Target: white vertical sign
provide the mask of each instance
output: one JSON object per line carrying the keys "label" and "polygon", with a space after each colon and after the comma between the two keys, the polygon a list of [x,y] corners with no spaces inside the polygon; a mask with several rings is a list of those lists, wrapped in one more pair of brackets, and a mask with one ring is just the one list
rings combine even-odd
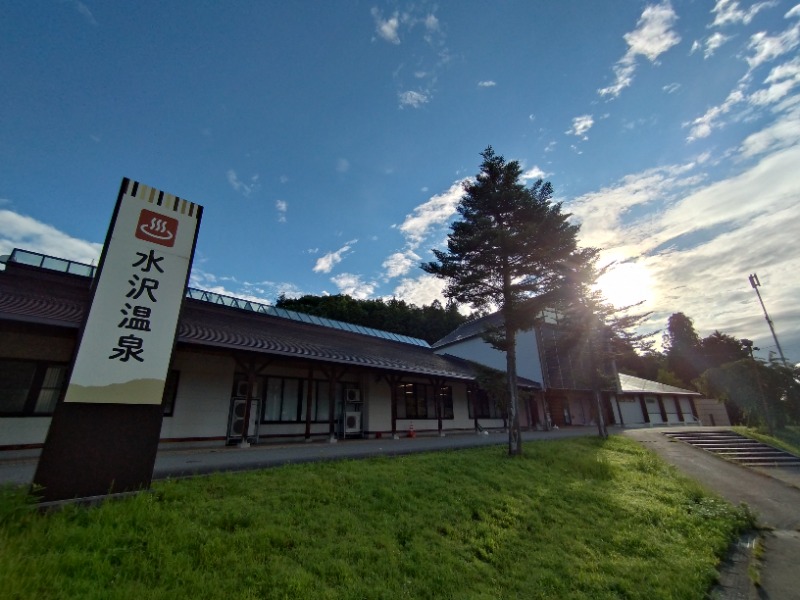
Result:
{"label": "white vertical sign", "polygon": [[98,271],[95,290],[65,398],[65,402],[138,404],[160,404],[170,361],[202,211],[201,206],[134,181],[124,179]]}

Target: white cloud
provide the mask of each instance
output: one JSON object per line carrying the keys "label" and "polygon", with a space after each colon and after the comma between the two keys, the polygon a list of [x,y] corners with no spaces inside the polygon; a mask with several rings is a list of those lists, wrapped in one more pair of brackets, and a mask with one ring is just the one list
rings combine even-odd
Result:
{"label": "white cloud", "polygon": [[[614,186],[576,199],[567,207],[582,219],[581,244],[603,247],[606,256],[640,259],[636,263],[649,271],[653,287],[650,302],[642,309],[656,311],[650,326],[663,327],[669,314],[680,310],[693,317],[701,335],[707,335],[717,328],[738,337],[760,338],[769,344],[759,308],[745,277],[749,272],[767,273],[777,285],[771,287],[770,307],[773,318],[782,323],[787,340],[800,341],[800,328],[794,293],[800,266],[800,255],[787,250],[796,246],[796,232],[800,230],[800,182],[795,175],[800,160],[800,145],[796,144],[764,156],[760,162],[732,177],[703,186],[702,174],[696,170],[703,157],[694,162],[630,175]],[[648,204],[650,210],[631,210],[641,204]]]}
{"label": "white cloud", "polygon": [[426,29],[430,32],[436,32],[440,30],[439,22],[436,16],[432,14],[428,14],[424,19],[424,24]]}
{"label": "white cloud", "polygon": [[587,139],[584,134],[595,124],[592,115],[584,115],[573,118],[572,123],[572,127],[567,131],[565,133],[573,135]]}
{"label": "white cloud", "polygon": [[288,208],[288,203],[283,200],[276,200],[275,205],[276,209],[278,212],[278,222],[284,223],[288,220],[286,215]]}
{"label": "white cloud", "polygon": [[491,80],[488,80],[484,81],[479,81],[478,83],[478,87],[488,88],[489,87],[494,87],[496,86],[496,82]]}
{"label": "white cloud", "polygon": [[375,21],[376,32],[378,36],[388,42],[396,45],[400,44],[400,40],[398,30],[400,23],[398,12],[396,12],[390,17],[384,20],[381,13],[378,9],[373,7],[371,13]]}
{"label": "white cloud", "polygon": [[356,299],[367,299],[373,296],[376,288],[376,282],[364,282],[359,274],[343,273],[331,278],[331,280],[337,287],[340,293],[348,295]]}
{"label": "white cloud", "polygon": [[[751,71],[762,64],[792,51],[800,44],[800,20],[783,32],[772,37],[765,32],[760,32],[752,36],[748,48],[754,53],[746,59]],[[787,17],[791,14],[791,10],[787,15]]]}
{"label": "white cloud", "polygon": [[764,81],[765,84],[770,84],[766,88],[756,91],[749,97],[748,101],[752,104],[760,106],[764,106],[774,104],[785,98],[792,90],[800,84],[800,58],[796,58],[790,62],[774,67],[770,73]]}
{"label": "white cloud", "polygon": [[667,93],[670,94],[677,92],[681,87],[681,84],[677,83],[678,82],[673,82],[662,87],[662,90]]}
{"label": "white cloud", "polygon": [[33,218],[10,210],[0,209],[0,255],[11,254],[12,249],[17,248],[88,264],[97,264],[102,248],[102,244],[77,239],[53,227]]}
{"label": "white cloud", "polygon": [[344,256],[358,240],[355,239],[348,242],[338,250],[330,252],[319,258],[313,268],[313,272],[322,273],[329,273],[335,265],[341,262]]}
{"label": "white cloud", "polygon": [[389,256],[381,265],[385,270],[384,278],[390,279],[407,274],[410,270],[419,264],[420,258],[413,250],[408,249],[403,252],[397,252]]}
{"label": "white cloud", "polygon": [[547,173],[537,166],[534,166],[522,173],[520,177],[521,180],[526,181],[542,179],[548,176]]}
{"label": "white cloud", "polygon": [[704,58],[708,59],[715,53],[717,49],[730,39],[730,36],[726,36],[719,32],[715,32],[706,40],[705,45]]}
{"label": "white cloud", "polygon": [[687,139],[688,142],[707,137],[711,134],[712,130],[721,126],[720,119],[731,111],[736,106],[744,102],[747,99],[741,87],[731,92],[726,99],[721,105],[710,108],[705,114],[689,123],[684,123],[684,127],[691,126],[690,133]]}
{"label": "white cloud", "polygon": [[618,97],[622,90],[630,86],[635,72],[637,55],[643,56],[652,62],[656,61],[659,56],[680,42],[680,37],[672,28],[677,20],[677,16],[668,0],[660,4],[647,6],[644,10],[637,24],[636,29],[623,36],[628,46],[627,53],[614,65],[615,82],[609,86],[597,91],[602,96]]}
{"label": "white cloud", "polygon": [[451,60],[452,56],[446,44],[446,38],[437,16],[420,4],[409,4],[386,19],[378,8],[371,9],[378,37],[394,45],[406,44],[413,49],[413,67],[406,62],[407,56],[392,72],[392,77],[395,81],[398,98],[398,108],[420,108],[432,100],[441,71]]}
{"label": "white cloud", "polygon": [[286,282],[261,281],[257,282],[241,282],[232,277],[219,277],[206,271],[200,266],[199,261],[195,259],[189,279],[189,286],[198,289],[222,295],[233,297],[263,304],[272,304],[281,295],[291,298],[296,298],[306,294],[299,287],[292,283]]}
{"label": "white cloud", "polygon": [[258,183],[259,175],[252,175],[248,184],[238,178],[237,174],[233,169],[229,169],[226,174],[228,181],[233,190],[244,195],[242,196],[249,197],[254,192],[258,191],[260,188],[260,184]]}
{"label": "white cloud", "polygon": [[463,186],[467,180],[461,180],[453,183],[447,191],[441,194],[433,196],[429,200],[415,208],[412,214],[406,216],[404,222],[398,227],[406,238],[409,245],[412,249],[417,248],[422,241],[428,236],[433,229],[443,226],[456,214],[456,208],[464,192]]}
{"label": "white cloud", "polygon": [[747,10],[741,10],[738,0],[718,0],[715,6],[711,11],[715,16],[712,27],[720,27],[733,24],[749,24],[758,12],[766,8],[777,5],[775,1],[759,2],[754,4]]}
{"label": "white cloud", "polygon": [[344,158],[339,158],[336,165],[336,171],[340,173],[344,173],[348,172],[350,168],[350,164],[348,160]]}
{"label": "white cloud", "polygon": [[93,14],[86,4],[78,0],[73,0],[71,3],[75,10],[85,18],[88,23],[96,27],[98,24]]}
{"label": "white cloud", "polygon": [[800,143],[800,105],[778,120],[762,130],[752,134],[745,139],[740,148],[742,156],[748,158],[794,146]]}
{"label": "white cloud", "polygon": [[419,108],[430,101],[429,95],[423,92],[411,91],[406,91],[398,94],[399,104],[400,108],[410,107],[415,108]]}
{"label": "white cloud", "polygon": [[438,300],[443,304],[447,303],[443,293],[446,282],[434,275],[424,274],[416,278],[408,278],[401,280],[394,290],[393,295],[397,298],[418,306],[430,305],[434,300]]}

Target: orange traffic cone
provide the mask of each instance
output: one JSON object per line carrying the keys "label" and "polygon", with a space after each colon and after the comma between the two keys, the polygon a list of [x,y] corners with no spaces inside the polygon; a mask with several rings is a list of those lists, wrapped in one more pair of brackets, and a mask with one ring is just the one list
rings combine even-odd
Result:
{"label": "orange traffic cone", "polygon": [[408,433],[408,437],[411,438],[415,438],[416,434],[413,424],[411,421],[410,426]]}

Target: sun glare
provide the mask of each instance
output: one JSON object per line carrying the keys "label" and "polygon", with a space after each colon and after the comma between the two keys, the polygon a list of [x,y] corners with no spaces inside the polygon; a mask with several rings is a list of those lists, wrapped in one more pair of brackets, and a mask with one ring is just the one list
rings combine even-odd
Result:
{"label": "sun glare", "polygon": [[643,301],[650,300],[652,296],[651,280],[647,268],[639,263],[628,262],[615,264],[602,276],[597,280],[597,287],[601,292],[605,300],[618,308],[631,305]]}

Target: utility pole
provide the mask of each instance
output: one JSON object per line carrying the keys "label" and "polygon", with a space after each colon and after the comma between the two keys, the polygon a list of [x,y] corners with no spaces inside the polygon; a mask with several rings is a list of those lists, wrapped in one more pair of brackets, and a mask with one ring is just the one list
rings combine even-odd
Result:
{"label": "utility pole", "polygon": [[776,334],[773,323],[769,316],[762,298],[758,289],[761,285],[757,276],[755,273],[749,275],[749,280],[752,287],[755,290],[764,313],[765,317],[770,329],[778,351],[784,366],[788,367],[787,362],[784,355]]}
{"label": "utility pole", "polygon": [[749,353],[751,359],[751,363],[755,376],[760,398],[764,412],[764,416],[768,430],[770,435],[774,435],[774,429],[770,411],[764,391],[763,386],[759,372],[759,367],[754,357],[753,350],[759,350],[759,348],[753,346],[753,341],[748,339],[740,339],[742,345]]}

